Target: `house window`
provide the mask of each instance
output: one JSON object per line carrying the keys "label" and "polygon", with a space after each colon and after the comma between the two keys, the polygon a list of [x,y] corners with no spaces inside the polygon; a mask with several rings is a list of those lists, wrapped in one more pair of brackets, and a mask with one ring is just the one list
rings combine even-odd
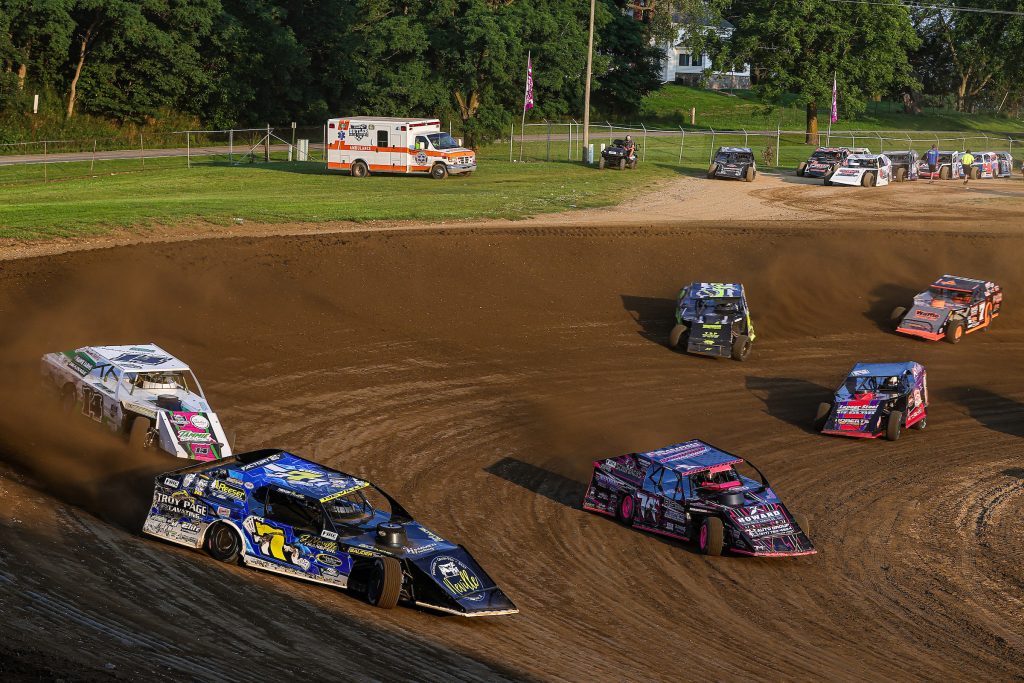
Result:
{"label": "house window", "polygon": [[703,67],[704,63],[704,59],[703,55],[699,55],[694,57],[692,61],[692,66],[697,67]]}
{"label": "house window", "polygon": [[691,55],[682,53],[678,55],[678,66],[683,67],[687,67],[691,65]]}

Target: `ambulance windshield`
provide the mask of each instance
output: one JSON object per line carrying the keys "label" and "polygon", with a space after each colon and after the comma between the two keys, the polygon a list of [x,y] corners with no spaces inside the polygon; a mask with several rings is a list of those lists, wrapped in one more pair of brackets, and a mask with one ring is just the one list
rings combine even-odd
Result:
{"label": "ambulance windshield", "polygon": [[453,149],[460,147],[459,143],[447,133],[434,133],[427,136],[433,148],[438,150]]}

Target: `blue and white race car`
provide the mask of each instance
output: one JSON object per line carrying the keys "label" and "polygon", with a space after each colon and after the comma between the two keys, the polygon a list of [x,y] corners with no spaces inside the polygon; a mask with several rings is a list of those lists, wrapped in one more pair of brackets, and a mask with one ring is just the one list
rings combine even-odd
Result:
{"label": "blue and white race car", "polygon": [[400,602],[467,617],[515,614],[519,610],[462,546],[449,542],[415,521],[396,500],[370,483],[274,448],[235,455],[212,464],[196,465],[157,476],[152,505],[143,527],[144,533],[185,546],[204,549],[216,560],[253,566],[265,570],[349,590],[364,596],[371,605],[390,609]]}
{"label": "blue and white race car", "polygon": [[833,174],[825,176],[824,185],[845,185],[871,187],[888,185],[892,179],[892,164],[890,159],[883,154],[851,154]]}
{"label": "blue and white race car", "polygon": [[836,389],[832,402],[819,404],[815,425],[825,434],[865,438],[876,438],[884,435],[890,441],[898,440],[904,428],[924,429],[927,423],[928,390],[925,369],[917,362],[857,363],[842,384]]}

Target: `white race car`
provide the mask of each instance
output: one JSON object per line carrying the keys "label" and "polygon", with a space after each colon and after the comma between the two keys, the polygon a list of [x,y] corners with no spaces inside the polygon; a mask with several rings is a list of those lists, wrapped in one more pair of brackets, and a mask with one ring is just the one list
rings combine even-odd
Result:
{"label": "white race car", "polygon": [[69,414],[78,412],[122,435],[134,446],[144,448],[157,447],[177,457],[208,461],[231,456],[231,448],[217,416],[210,409],[198,381],[187,365],[154,344],[83,347],[72,351],[49,353],[42,357],[41,369],[45,382],[58,392],[63,409]]}
{"label": "white race car", "polygon": [[890,159],[883,154],[854,154],[849,156],[837,170],[830,176],[825,176],[824,185],[858,185],[866,187],[888,185],[892,178],[892,164]]}

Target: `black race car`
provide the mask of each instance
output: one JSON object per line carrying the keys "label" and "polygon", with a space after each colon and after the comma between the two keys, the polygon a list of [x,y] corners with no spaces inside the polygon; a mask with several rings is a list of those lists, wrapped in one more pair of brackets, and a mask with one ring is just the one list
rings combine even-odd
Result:
{"label": "black race car", "polygon": [[755,337],[742,284],[695,282],[679,290],[675,316],[676,324],[670,334],[669,343],[670,348],[683,348],[690,353],[733,358],[743,362],[748,356]]}
{"label": "black race car", "polygon": [[750,148],[727,147],[720,147],[715,154],[714,158],[709,167],[707,173],[708,179],[717,178],[740,179],[750,183],[755,179],[757,174],[756,165],[753,153]]}
{"label": "black race car", "polygon": [[916,151],[912,150],[904,151],[886,151],[882,153],[890,159],[892,166],[892,182],[902,182],[910,180],[917,180],[919,177],[919,166],[920,158]]}
{"label": "black race car", "polygon": [[636,147],[634,142],[621,139],[615,139],[612,144],[601,151],[601,156],[599,162],[599,169],[603,169],[607,166],[621,170],[630,169],[635,169],[637,165]]}
{"label": "black race car", "polygon": [[593,475],[582,504],[583,509],[616,518],[623,524],[680,540],[695,542],[702,554],[719,555],[727,550],[739,554],[761,556],[789,556],[814,554],[816,550],[808,537],[806,520],[797,521],[778,498],[761,472],[749,462],[761,481],[742,476],[735,468],[744,460],[698,440],[692,440],[649,452],[627,454],[595,462]]}
{"label": "black race car", "polygon": [[835,172],[852,152],[847,148],[818,147],[807,162],[801,162],[797,170],[797,176],[804,177],[825,178]]}

